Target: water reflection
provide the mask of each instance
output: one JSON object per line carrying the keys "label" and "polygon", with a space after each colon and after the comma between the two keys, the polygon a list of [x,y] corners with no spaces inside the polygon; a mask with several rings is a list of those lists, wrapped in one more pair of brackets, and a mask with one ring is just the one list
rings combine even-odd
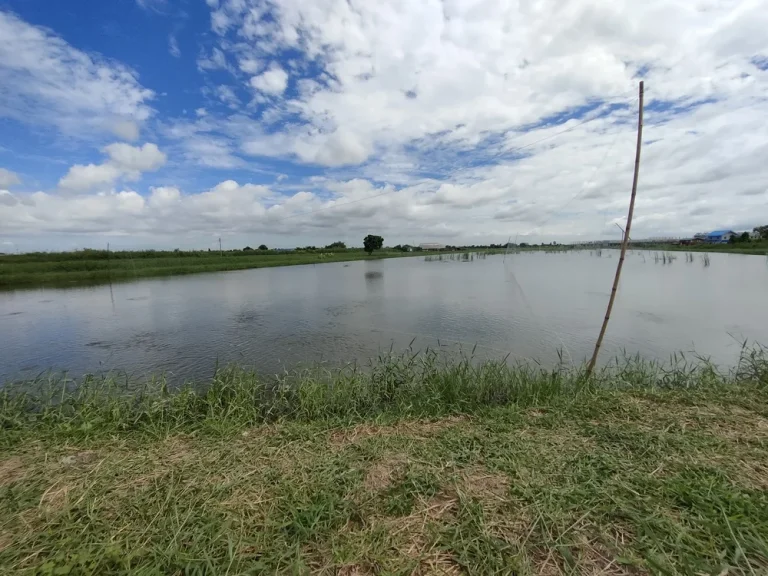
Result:
{"label": "water reflection", "polygon": [[[558,349],[578,363],[590,353],[601,322],[616,264],[604,250],[601,258],[584,253],[545,254],[529,253],[475,259],[464,266],[460,261],[427,262],[419,257],[399,259],[265,269],[151,280],[105,286],[8,292],[0,294],[0,379],[34,375],[47,369],[66,370],[73,376],[90,371],[117,369],[135,375],[164,371],[178,379],[209,377],[216,363],[241,362],[270,374],[302,363],[364,361],[391,347],[405,349],[415,337],[414,348],[451,343],[469,350],[477,343],[477,356],[532,358],[546,365],[558,362]],[[625,351],[666,360],[672,351],[695,351],[721,363],[733,363],[743,339],[768,343],[768,310],[763,306],[768,289],[768,271],[763,258],[716,254],[710,256],[711,266],[686,266],[683,258],[670,265],[655,265],[653,253],[629,253],[601,358]]]}

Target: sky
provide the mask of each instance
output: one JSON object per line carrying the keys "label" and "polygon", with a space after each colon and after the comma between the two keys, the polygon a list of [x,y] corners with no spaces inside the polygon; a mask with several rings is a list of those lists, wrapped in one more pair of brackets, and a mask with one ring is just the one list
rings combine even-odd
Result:
{"label": "sky", "polygon": [[645,81],[644,141],[632,238],[681,236],[716,229],[746,230],[768,221],[768,0],[662,0],[597,2],[582,0],[157,0],[0,0],[0,252],[94,248],[197,248],[258,246],[289,247],[344,241],[358,247],[367,233],[383,235],[387,245],[433,242],[460,244],[589,240],[620,237],[631,191],[640,79]]}

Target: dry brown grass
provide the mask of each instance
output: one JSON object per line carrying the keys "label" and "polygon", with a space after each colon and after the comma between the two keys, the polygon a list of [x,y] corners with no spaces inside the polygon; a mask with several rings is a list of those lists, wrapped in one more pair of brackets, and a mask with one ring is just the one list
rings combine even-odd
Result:
{"label": "dry brown grass", "polygon": [[0,461],[0,488],[14,483],[24,478],[26,471],[23,461],[20,457],[12,457]]}
{"label": "dry brown grass", "polygon": [[378,573],[372,567],[361,564],[351,564],[342,566],[334,570],[336,576],[368,576]]}
{"label": "dry brown grass", "polygon": [[41,497],[38,506],[42,512],[48,514],[57,512],[65,508],[69,502],[69,496],[70,492],[76,489],[76,486],[58,481],[57,481],[46,490]]}
{"label": "dry brown grass", "polygon": [[506,501],[505,497],[509,489],[509,478],[505,475],[488,471],[486,468],[479,466],[473,466],[462,471],[461,476],[460,489],[465,493],[476,498],[482,502],[493,501]]}
{"label": "dry brown grass", "polygon": [[374,437],[404,436],[414,440],[431,438],[445,430],[455,426],[467,423],[468,418],[463,416],[452,416],[433,421],[404,421],[389,425],[363,424],[333,431],[330,435],[329,442],[334,448],[343,448],[349,445]]}
{"label": "dry brown grass", "polygon": [[410,514],[404,517],[386,518],[381,520],[397,543],[397,549],[399,554],[418,564],[412,573],[417,575],[436,574],[454,574],[456,567],[449,555],[439,549],[433,533],[433,527],[446,523],[454,516],[458,501],[458,495],[446,490],[430,498],[419,500]]}
{"label": "dry brown grass", "polygon": [[387,488],[391,485],[393,479],[407,464],[408,460],[407,456],[400,454],[391,454],[373,463],[368,469],[363,484],[363,488],[368,492],[379,492]]}
{"label": "dry brown grass", "polygon": [[12,534],[4,531],[0,531],[0,552],[10,547],[13,542]]}

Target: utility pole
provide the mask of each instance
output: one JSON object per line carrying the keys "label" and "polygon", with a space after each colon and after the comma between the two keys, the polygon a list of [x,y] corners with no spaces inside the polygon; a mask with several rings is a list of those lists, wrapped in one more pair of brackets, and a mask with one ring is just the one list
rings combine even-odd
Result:
{"label": "utility pole", "polygon": [[586,377],[589,378],[593,372],[611,314],[617,291],[629,239],[638,182],[642,140],[644,96],[644,82],[640,80],[639,87],[639,104],[637,138],[635,163],[631,196],[628,213],[626,228],[623,232],[623,237],[620,256],[618,263],[605,317],[598,337],[592,357],[586,369]]}
{"label": "utility pole", "polygon": [[222,246],[221,242],[221,238],[219,237],[218,241],[219,241],[220,252],[220,256],[223,256]]}

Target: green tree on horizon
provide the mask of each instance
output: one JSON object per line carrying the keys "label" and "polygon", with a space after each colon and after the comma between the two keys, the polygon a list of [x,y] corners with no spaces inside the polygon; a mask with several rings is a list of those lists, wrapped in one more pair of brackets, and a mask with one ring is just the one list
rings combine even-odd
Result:
{"label": "green tree on horizon", "polygon": [[381,249],[383,245],[383,237],[376,235],[372,235],[368,234],[364,239],[364,249],[369,255],[373,253],[374,250]]}

